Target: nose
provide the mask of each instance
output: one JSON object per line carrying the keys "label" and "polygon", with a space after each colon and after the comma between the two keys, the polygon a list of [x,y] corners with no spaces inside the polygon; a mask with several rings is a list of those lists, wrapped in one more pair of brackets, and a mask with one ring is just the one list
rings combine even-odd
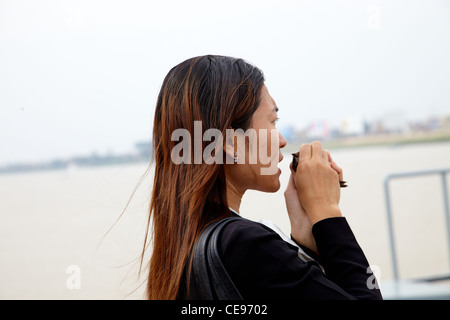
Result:
{"label": "nose", "polygon": [[287,144],[287,142],[285,138],[281,133],[280,131],[279,136],[279,145],[280,149],[284,148]]}

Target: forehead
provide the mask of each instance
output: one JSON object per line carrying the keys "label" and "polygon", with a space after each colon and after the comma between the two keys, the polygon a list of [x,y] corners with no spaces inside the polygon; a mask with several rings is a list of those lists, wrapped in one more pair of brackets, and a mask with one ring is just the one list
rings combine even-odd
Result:
{"label": "forehead", "polygon": [[274,113],[278,112],[278,108],[274,100],[270,94],[266,86],[264,84],[261,90],[261,102],[259,108],[261,112],[268,113]]}

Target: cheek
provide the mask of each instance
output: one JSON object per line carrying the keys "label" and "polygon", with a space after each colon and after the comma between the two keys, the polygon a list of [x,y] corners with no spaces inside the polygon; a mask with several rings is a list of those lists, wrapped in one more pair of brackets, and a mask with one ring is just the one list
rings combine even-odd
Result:
{"label": "cheek", "polygon": [[279,153],[278,155],[279,149],[279,134],[272,134],[271,129],[266,129],[265,131],[259,130],[256,139],[257,147],[253,149],[256,150],[256,155],[257,163],[262,165],[268,166],[272,164],[272,162],[278,163]]}
{"label": "cheek", "polygon": [[280,188],[280,176],[278,170],[276,174],[270,175],[262,175],[260,171],[261,167],[260,165],[259,168],[256,174],[258,174],[257,179],[257,184],[258,190],[266,192],[275,192],[279,190]]}
{"label": "cheek", "polygon": [[[280,175],[277,167],[279,154],[278,141],[279,135],[277,134],[276,139],[272,139],[271,130],[267,128],[266,132],[261,132],[260,130],[256,130],[256,135],[254,140],[249,144],[246,143],[246,165],[248,165],[246,174],[248,182],[252,189],[265,192],[277,192],[280,188]],[[262,168],[268,169],[272,167],[271,174],[262,174]],[[249,158],[250,153],[256,157],[252,159],[252,163]],[[252,153],[256,150],[256,154]],[[253,143],[257,145],[250,145]]]}

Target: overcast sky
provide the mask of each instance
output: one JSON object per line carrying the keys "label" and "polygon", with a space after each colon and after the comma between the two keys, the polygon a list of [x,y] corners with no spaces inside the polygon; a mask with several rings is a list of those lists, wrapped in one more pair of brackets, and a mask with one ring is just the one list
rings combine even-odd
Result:
{"label": "overcast sky", "polygon": [[399,113],[410,120],[434,114],[450,114],[450,0],[394,0],[378,1],[374,0],[246,1],[133,1],[90,0],[86,1],[0,0],[0,165],[16,162],[38,161],[82,154],[131,151],[135,142],[150,140],[155,102],[162,80],[171,67],[190,57],[205,54],[229,55],[244,58],[264,70],[268,89],[280,108],[280,126],[294,125],[301,127],[315,120],[328,119],[331,123],[352,115],[370,120]]}

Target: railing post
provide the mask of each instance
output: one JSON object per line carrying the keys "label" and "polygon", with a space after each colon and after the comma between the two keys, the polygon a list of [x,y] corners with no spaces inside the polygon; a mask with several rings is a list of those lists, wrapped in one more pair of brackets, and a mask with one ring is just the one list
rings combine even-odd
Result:
{"label": "railing post", "polygon": [[389,184],[390,176],[385,177],[384,185],[386,202],[386,208],[388,223],[388,228],[390,241],[391,251],[391,255],[393,271],[393,277],[396,282],[399,278],[398,273],[397,257],[396,253],[395,244],[394,229],[392,216],[391,209],[391,205],[389,188]]}
{"label": "railing post", "polygon": [[385,195],[386,203],[386,210],[388,222],[388,229],[390,241],[391,251],[391,255],[393,271],[393,277],[395,281],[399,280],[399,274],[397,261],[397,257],[395,245],[395,241],[393,219],[392,214],[391,201],[389,189],[389,181],[393,179],[400,178],[404,178],[427,175],[440,174],[443,193],[444,208],[445,214],[445,220],[447,231],[447,238],[449,254],[450,259],[450,206],[447,183],[447,175],[450,171],[450,167],[445,169],[433,170],[418,171],[414,172],[407,172],[391,174],[386,176],[384,182]]}
{"label": "railing post", "polygon": [[450,212],[449,205],[448,192],[446,176],[446,171],[442,171],[441,174],[442,185],[445,215],[445,219],[447,228],[448,247],[449,253],[449,259],[450,257]]}

